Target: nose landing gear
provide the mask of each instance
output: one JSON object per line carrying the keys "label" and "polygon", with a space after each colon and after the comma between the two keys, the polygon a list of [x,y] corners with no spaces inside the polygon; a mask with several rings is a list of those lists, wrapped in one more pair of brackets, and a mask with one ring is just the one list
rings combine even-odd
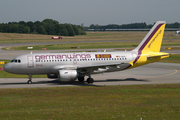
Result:
{"label": "nose landing gear", "polygon": [[29,77],[29,81],[28,79],[27,84],[32,84],[32,75],[28,75]]}

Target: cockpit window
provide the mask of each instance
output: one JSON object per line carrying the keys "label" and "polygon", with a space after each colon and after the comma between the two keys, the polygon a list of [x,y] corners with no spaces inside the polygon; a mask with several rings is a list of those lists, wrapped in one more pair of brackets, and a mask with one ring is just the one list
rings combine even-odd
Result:
{"label": "cockpit window", "polygon": [[18,63],[21,63],[21,60],[18,59]]}
{"label": "cockpit window", "polygon": [[19,59],[14,59],[10,62],[21,63],[21,60]]}
{"label": "cockpit window", "polygon": [[10,62],[14,62],[14,58],[13,60]]}

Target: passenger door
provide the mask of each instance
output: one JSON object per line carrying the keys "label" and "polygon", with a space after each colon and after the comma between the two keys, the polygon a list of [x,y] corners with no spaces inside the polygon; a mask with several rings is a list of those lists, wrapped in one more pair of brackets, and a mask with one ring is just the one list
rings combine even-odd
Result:
{"label": "passenger door", "polygon": [[34,67],[33,56],[27,56],[27,63],[28,67]]}

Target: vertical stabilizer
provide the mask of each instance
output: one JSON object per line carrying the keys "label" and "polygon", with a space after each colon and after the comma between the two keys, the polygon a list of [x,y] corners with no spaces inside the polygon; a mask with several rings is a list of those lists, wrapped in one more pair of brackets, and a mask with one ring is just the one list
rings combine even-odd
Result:
{"label": "vertical stabilizer", "polygon": [[165,26],[166,22],[164,21],[157,21],[156,23],[149,32],[144,38],[141,43],[137,46],[138,47],[134,49],[134,51],[138,51],[138,52],[146,50],[145,51],[159,52],[160,50],[163,37],[164,33]]}

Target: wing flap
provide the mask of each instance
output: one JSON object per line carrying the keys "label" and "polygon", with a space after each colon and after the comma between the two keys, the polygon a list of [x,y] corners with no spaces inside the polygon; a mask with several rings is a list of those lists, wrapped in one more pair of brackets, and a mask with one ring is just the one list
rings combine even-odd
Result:
{"label": "wing flap", "polygon": [[82,66],[78,66],[77,69],[94,69],[103,68],[110,67],[121,68],[119,67],[125,64],[131,65],[131,63],[112,63],[110,64],[102,64],[94,65]]}

